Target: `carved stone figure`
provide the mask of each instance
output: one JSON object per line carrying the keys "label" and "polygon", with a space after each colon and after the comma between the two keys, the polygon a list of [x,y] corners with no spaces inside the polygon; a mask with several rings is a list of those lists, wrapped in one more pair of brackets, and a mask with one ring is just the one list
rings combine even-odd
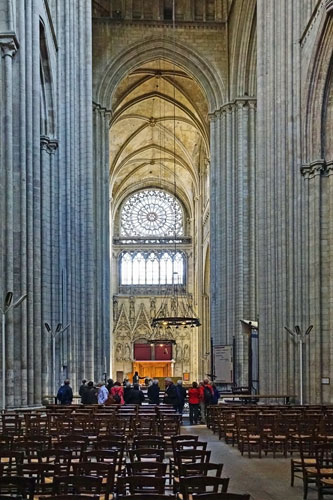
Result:
{"label": "carved stone figure", "polygon": [[190,357],[189,350],[189,346],[190,345],[186,344],[184,346],[184,361],[189,361]]}
{"label": "carved stone figure", "polygon": [[113,300],[113,320],[116,321],[117,321],[118,315],[118,302],[117,298],[114,297]]}
{"label": "carved stone figure", "polygon": [[135,318],[135,299],[132,295],[130,298],[129,305],[129,320],[132,325],[134,324]]}
{"label": "carved stone figure", "polygon": [[125,344],[124,349],[124,360],[126,361],[130,361],[131,359],[131,351],[130,346],[127,342],[127,344]]}
{"label": "carved stone figure", "polygon": [[150,300],[150,318],[153,319],[156,315],[156,300],[153,296]]}
{"label": "carved stone figure", "polygon": [[176,359],[177,361],[181,361],[182,359],[182,353],[183,355],[182,346],[179,344],[177,344],[176,349]]}
{"label": "carved stone figure", "polygon": [[118,343],[116,349],[116,360],[118,361],[122,361],[123,359],[123,349],[122,344]]}

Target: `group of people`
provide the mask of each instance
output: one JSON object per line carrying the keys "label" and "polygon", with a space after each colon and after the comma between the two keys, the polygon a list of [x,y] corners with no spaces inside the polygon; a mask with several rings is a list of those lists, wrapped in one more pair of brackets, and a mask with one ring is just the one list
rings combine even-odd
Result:
{"label": "group of people", "polygon": [[[219,393],[215,384],[210,384],[209,379],[203,379],[205,380],[199,383],[195,382],[192,383],[192,387],[188,389],[189,415],[190,424],[192,425],[200,423],[205,424],[206,420],[207,406],[218,403]],[[178,381],[176,386],[171,379],[166,379],[165,403],[172,404],[177,411],[182,415],[187,392],[187,390],[183,387],[181,379]]]}
{"label": "group of people", "polygon": [[[178,380],[176,385],[170,378],[165,378],[165,390],[163,401],[166,404],[171,404],[178,413],[182,415],[186,398],[188,395],[189,407],[189,414],[190,424],[206,423],[206,415],[207,405],[218,404],[219,393],[215,385],[210,383],[208,379],[204,379],[201,383],[193,382],[192,387],[187,390],[183,385],[182,380]],[[110,379],[106,383],[102,382],[96,384],[92,381],[83,380],[79,390],[82,404],[99,404],[103,405],[122,404],[136,404],[140,405],[145,401],[145,396],[139,385],[139,380],[146,377],[140,377],[136,371],[133,377],[133,385],[125,378],[123,385]],[[160,404],[160,390],[158,379],[150,379],[148,382],[147,395],[149,404]],[[73,394],[68,378],[58,390],[57,398],[62,405],[71,404],[73,399]]]}

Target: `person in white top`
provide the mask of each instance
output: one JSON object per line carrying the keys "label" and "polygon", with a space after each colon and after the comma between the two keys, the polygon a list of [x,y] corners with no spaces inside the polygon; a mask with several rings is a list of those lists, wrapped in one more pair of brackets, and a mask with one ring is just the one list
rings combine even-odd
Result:
{"label": "person in white top", "polygon": [[108,399],[109,393],[104,383],[102,381],[98,386],[99,390],[98,391],[98,404],[105,404],[106,400]]}

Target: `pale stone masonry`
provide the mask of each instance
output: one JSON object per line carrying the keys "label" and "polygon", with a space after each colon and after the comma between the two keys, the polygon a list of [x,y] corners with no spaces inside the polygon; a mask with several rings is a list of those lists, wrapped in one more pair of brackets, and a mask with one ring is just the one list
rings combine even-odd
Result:
{"label": "pale stone masonry", "polygon": [[[20,307],[9,313],[6,319],[6,402],[8,406],[15,406],[39,404],[44,395],[51,395],[52,363],[50,348],[51,339],[43,326],[47,321],[54,329],[59,322],[70,327],[57,338],[56,361],[56,384],[60,384],[64,377],[69,376],[75,391],[82,377],[100,379],[105,365],[109,363],[108,334],[108,307],[104,314],[104,322],[100,322],[100,297],[109,304],[108,287],[101,278],[96,279],[97,256],[102,252],[97,247],[95,195],[95,174],[93,169],[92,118],[91,35],[91,2],[87,0],[60,1],[24,0],[2,0],[0,4],[1,94],[1,256],[0,300],[2,305],[6,291],[14,291],[14,299],[25,293],[29,295]],[[104,272],[107,277],[108,259],[104,258]],[[102,222],[107,225],[107,209]]]}
{"label": "pale stone masonry", "polygon": [[[155,297],[119,293],[119,255],[127,246],[119,241],[119,214],[124,200],[137,190],[152,187],[175,193],[184,208],[187,263],[187,289],[203,325],[193,333],[180,331],[174,370],[179,377],[188,372],[191,380],[211,373],[209,345],[235,345],[235,385],[248,385],[248,339],[240,320],[259,322],[259,392],[299,394],[299,355],[284,326],[314,327],[303,347],[304,402],[331,402],[333,378],[333,273],[333,183],[333,0],[175,0],[175,13],[165,0],[0,0],[0,306],[7,291],[14,291],[14,300],[27,292],[27,300],[6,315],[6,405],[10,407],[40,404],[44,396],[52,393],[52,373],[55,368],[57,386],[68,375],[76,392],[82,377],[100,380],[104,372],[125,376],[133,367],[134,338],[153,336],[149,323]],[[44,327],[46,321],[54,329],[59,322],[70,327],[57,337],[55,366],[52,362],[51,339]],[[140,331],[134,331],[132,316],[140,323]]]}

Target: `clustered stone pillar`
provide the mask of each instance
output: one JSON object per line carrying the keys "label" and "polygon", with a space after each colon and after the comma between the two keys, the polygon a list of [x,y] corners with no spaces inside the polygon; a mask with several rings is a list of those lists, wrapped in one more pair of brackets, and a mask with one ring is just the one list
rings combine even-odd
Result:
{"label": "clustered stone pillar", "polygon": [[242,335],[241,319],[255,320],[257,316],[256,299],[256,247],[255,228],[256,180],[255,146],[256,134],[256,99],[240,98],[224,106],[211,116],[211,171],[210,185],[211,207],[210,211],[211,231],[211,329],[214,345],[232,345],[234,336],[236,343],[236,385],[247,385],[248,368],[247,363],[247,339]]}
{"label": "clustered stone pillar", "polygon": [[110,344],[110,252],[109,209],[109,200],[110,196],[109,189],[109,133],[111,113],[98,105],[94,103],[93,116],[94,140],[95,204],[95,220],[97,241],[99,242],[98,249],[96,275],[96,285],[99,291],[100,298],[97,303],[97,318],[101,318],[96,324],[96,328],[98,332],[98,342],[95,353],[97,364],[99,359],[103,360],[103,371],[110,373],[110,364],[109,360]]}
{"label": "clustered stone pillar", "polygon": [[[258,161],[257,174],[257,210],[258,288],[260,344],[260,374],[261,392],[299,395],[299,357],[294,344],[285,331],[284,326],[293,327],[298,324],[304,331],[313,321],[309,309],[308,283],[310,262],[306,234],[310,231],[317,231],[316,226],[319,222],[318,214],[310,214],[307,199],[307,193],[300,172],[302,145],[300,118],[301,114],[301,72],[302,68],[300,39],[304,29],[302,15],[306,6],[304,2],[294,2],[257,0],[258,68],[257,155]],[[305,373],[309,373],[311,356],[311,377],[318,389],[318,370],[320,362],[317,358],[320,332],[316,329],[308,340],[304,349],[306,364],[303,368]],[[309,402],[309,387],[306,380],[303,389],[304,401]],[[319,402],[321,396],[312,390],[312,403]],[[319,273],[319,267],[310,272]]]}
{"label": "clustered stone pillar", "polygon": [[[2,301],[7,290],[13,290],[14,278],[14,220],[13,216],[14,192],[13,155],[13,60],[18,48],[16,37],[5,37],[0,39],[2,80],[3,84],[3,109],[1,115],[2,121],[1,125],[3,136],[3,141],[4,149],[2,159],[5,166],[1,173],[2,187],[0,195],[3,200],[2,205],[2,219],[1,238],[3,242],[2,276],[4,277],[2,289]],[[6,392],[8,400],[13,403],[14,393],[14,343],[13,320],[13,313],[12,311],[7,315],[6,344]]]}
{"label": "clustered stone pillar", "polygon": [[[25,0],[23,10],[20,2],[0,0],[0,46],[1,50],[0,83],[2,97],[1,118],[1,131],[0,201],[1,205],[0,232],[1,261],[0,298],[1,303],[7,291],[14,291],[14,300],[27,292],[27,300],[6,316],[6,407],[40,404],[45,395],[51,395],[52,382],[51,339],[44,327],[45,321],[54,329],[59,322],[70,327],[56,338],[56,383],[60,384],[65,376],[69,377],[75,393],[82,377],[97,380],[101,379],[105,366],[109,364],[109,347],[107,342],[109,331],[109,295],[107,291],[109,262],[106,251],[108,238],[108,197],[107,193],[108,177],[95,175],[93,164],[93,142],[91,24],[91,0],[53,1],[46,12],[44,3],[36,0]],[[41,60],[47,76],[47,89],[41,74]],[[9,19],[11,23],[4,34],[3,19]],[[54,35],[50,27],[48,15],[52,16]],[[44,37],[48,55],[41,50]],[[100,196],[103,191],[103,213],[98,212],[102,203]],[[99,249],[103,237],[103,252]],[[109,163],[105,157],[103,165]]]}

